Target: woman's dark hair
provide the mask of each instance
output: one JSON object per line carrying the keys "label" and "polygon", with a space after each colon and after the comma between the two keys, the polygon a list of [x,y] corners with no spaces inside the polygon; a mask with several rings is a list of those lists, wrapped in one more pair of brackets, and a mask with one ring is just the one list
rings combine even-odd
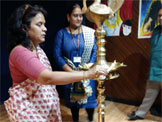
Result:
{"label": "woman's dark hair", "polygon": [[8,38],[9,42],[8,47],[9,52],[11,52],[11,51],[15,46],[20,44],[29,49],[32,50],[32,48],[30,42],[29,36],[27,34],[25,30],[30,28],[30,25],[33,17],[34,17],[39,13],[41,12],[45,17],[47,14],[47,12],[41,7],[37,5],[33,6],[32,6],[28,4],[23,4],[25,5],[22,5],[15,10],[11,15],[8,21]]}
{"label": "woman's dark hair", "polygon": [[67,11],[66,9],[67,14],[69,14],[70,15],[74,9],[78,7],[81,8],[81,5],[78,3],[72,3],[68,5],[67,6]]}

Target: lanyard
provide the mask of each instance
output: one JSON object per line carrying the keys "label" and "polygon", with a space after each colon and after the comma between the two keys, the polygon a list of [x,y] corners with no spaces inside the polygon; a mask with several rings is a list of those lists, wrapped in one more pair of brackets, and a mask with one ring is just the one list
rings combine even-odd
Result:
{"label": "lanyard", "polygon": [[80,32],[78,28],[78,45],[76,45],[76,40],[75,40],[71,31],[71,28],[69,26],[70,33],[71,33],[74,44],[77,51],[79,50],[79,46],[80,36]]}

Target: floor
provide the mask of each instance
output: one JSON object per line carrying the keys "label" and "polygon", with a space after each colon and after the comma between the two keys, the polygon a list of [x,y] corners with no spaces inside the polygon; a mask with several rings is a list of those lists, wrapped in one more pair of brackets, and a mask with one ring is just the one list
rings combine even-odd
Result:
{"label": "floor", "polygon": [[[105,101],[105,121],[103,122],[132,122],[128,120],[127,114],[133,112],[131,111],[135,111],[137,108],[137,106],[127,105],[128,104],[123,104],[116,102],[109,101]],[[69,109],[64,104],[64,102],[61,102],[61,108],[62,118],[63,122],[72,122],[71,113]],[[158,117],[150,114],[149,112],[144,120],[137,120],[133,122],[162,122],[162,117]],[[0,105],[0,122],[9,122],[9,121],[6,110],[5,111],[4,105]],[[86,111],[83,109],[81,109],[79,115],[80,113],[80,122],[88,122],[87,117]],[[98,122],[98,116],[97,109],[95,109],[94,120],[94,122]]]}

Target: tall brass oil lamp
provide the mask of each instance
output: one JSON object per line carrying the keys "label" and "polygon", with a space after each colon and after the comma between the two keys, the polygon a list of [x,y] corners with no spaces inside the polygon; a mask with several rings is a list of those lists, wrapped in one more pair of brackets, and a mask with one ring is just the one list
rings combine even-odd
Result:
{"label": "tall brass oil lamp", "polygon": [[[107,62],[105,58],[106,54],[105,44],[106,42],[105,38],[106,34],[105,30],[103,28],[103,23],[106,18],[111,17],[112,17],[114,12],[113,11],[110,7],[103,4],[102,5],[100,0],[95,0],[93,4],[92,4],[87,8],[86,4],[86,0],[83,0],[83,6],[82,10],[84,14],[85,13],[87,19],[91,22],[95,23],[97,26],[97,28],[95,32],[95,35],[97,39],[96,43],[98,48],[97,49],[97,63],[96,61],[95,65],[101,65],[104,67],[108,68],[110,72],[109,73],[107,77],[103,76],[100,76],[95,79],[98,81],[97,91],[98,89],[98,95],[97,99],[98,105],[98,122],[104,122],[105,118],[105,114],[104,110],[105,104],[104,106],[105,98],[104,93],[105,89],[104,85],[104,81],[107,80],[113,79],[119,77],[119,74],[115,72],[118,68],[126,66],[122,63],[116,62],[117,61],[111,62]],[[116,9],[116,10],[120,8],[124,0],[120,0],[117,2],[121,2],[121,5],[116,7],[113,6],[114,5],[113,2],[110,4]],[[111,0],[110,2],[113,1],[117,1],[115,0]]]}

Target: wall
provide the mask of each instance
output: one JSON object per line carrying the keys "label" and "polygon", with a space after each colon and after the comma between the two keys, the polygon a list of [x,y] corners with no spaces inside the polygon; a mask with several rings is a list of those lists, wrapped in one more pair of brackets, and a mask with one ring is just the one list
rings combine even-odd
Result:
{"label": "wall", "polygon": [[[149,67],[149,60],[150,48],[149,39],[139,39],[137,38],[138,28],[139,5],[139,0],[134,0],[133,3],[133,11],[132,30],[132,34],[129,36],[110,37],[106,37],[107,42],[106,45],[106,58],[108,62],[112,62],[116,59],[117,61],[122,62],[127,65],[127,66],[128,67],[119,69],[118,72],[120,73],[120,77],[109,81],[105,81],[105,83],[106,89],[105,94],[111,98],[113,98],[120,101],[128,101],[128,103],[141,103],[142,100],[144,96],[146,83],[148,75]],[[161,103],[161,99],[160,94],[155,102],[159,104]]]}

